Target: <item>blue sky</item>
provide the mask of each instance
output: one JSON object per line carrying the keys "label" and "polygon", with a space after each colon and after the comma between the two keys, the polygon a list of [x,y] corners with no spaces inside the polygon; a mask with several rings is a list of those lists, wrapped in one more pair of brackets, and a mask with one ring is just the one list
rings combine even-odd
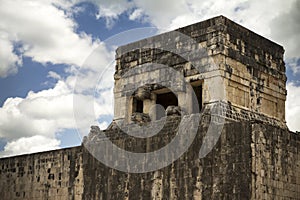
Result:
{"label": "blue sky", "polygon": [[[300,49],[299,45],[300,37],[299,13],[300,3],[296,1],[283,2],[279,0],[273,1],[267,0],[263,2],[255,0],[217,1],[210,0],[202,1],[193,0],[163,1],[114,0],[110,1],[98,0],[83,1],[79,0],[0,0],[0,92],[0,156],[4,156],[59,148],[80,145],[82,136],[87,134],[90,125],[97,124],[103,129],[109,124],[113,116],[112,98],[114,50],[115,46],[187,25],[222,14],[252,30],[284,46],[286,50],[285,58],[288,80],[287,121],[291,130],[300,130],[298,120],[300,116],[300,105],[298,101],[300,94]],[[74,120],[73,109],[73,94],[78,97],[78,110],[84,114],[83,104],[91,100],[91,92],[95,90],[88,80],[100,79],[94,73],[104,74],[98,84],[100,88],[99,97],[95,103],[95,114],[91,116],[83,114],[82,118]],[[78,73],[83,69],[87,69],[81,81],[76,81]],[[88,62],[99,63],[95,66]]]}

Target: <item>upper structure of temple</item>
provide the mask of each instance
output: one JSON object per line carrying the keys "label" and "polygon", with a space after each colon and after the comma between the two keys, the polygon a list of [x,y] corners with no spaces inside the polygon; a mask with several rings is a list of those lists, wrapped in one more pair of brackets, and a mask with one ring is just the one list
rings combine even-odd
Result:
{"label": "upper structure of temple", "polygon": [[163,116],[162,110],[172,106],[174,113],[174,108],[184,113],[190,113],[211,111],[215,104],[222,105],[219,114],[236,121],[243,120],[258,120],[285,127],[285,115],[286,85],[285,64],[283,60],[284,51],[283,47],[239,25],[223,16],[219,16],[214,18],[184,27],[165,33],[119,47],[116,52],[115,90],[114,88],[115,104],[114,121],[123,120],[130,122],[137,120],[158,119]]}

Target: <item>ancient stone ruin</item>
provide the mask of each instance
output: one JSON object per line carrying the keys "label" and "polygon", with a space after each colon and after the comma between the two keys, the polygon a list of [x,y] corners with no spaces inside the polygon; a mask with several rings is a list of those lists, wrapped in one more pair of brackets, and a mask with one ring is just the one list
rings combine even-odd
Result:
{"label": "ancient stone ruin", "polygon": [[116,64],[114,96],[114,120],[106,130],[101,130],[96,126],[92,126],[90,133],[84,140],[81,146],[71,148],[0,159],[0,189],[1,199],[162,199],[291,199],[300,199],[300,135],[289,131],[285,121],[286,80],[283,47],[249,30],[222,16],[217,17],[119,47],[116,51]]}

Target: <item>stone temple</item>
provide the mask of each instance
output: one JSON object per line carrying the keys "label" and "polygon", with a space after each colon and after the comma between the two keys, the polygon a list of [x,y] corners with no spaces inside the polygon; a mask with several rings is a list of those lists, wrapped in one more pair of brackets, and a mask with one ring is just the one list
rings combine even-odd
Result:
{"label": "stone temple", "polygon": [[116,51],[116,63],[114,97],[114,120],[106,130],[101,130],[96,126],[92,126],[89,136],[85,137],[81,146],[64,149],[5,158],[0,158],[0,189],[1,199],[88,199],[236,199],[300,199],[300,135],[288,130],[285,120],[286,79],[283,47],[241,26],[223,16],[217,17],[119,47]]}

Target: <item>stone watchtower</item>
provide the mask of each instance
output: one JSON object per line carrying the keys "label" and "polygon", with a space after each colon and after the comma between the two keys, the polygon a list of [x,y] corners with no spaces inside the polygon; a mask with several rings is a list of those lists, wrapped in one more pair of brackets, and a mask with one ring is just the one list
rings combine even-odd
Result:
{"label": "stone watchtower", "polygon": [[[163,111],[169,106],[176,106],[185,113],[194,113],[201,110],[206,112],[218,102],[222,104],[222,108],[227,110],[219,114],[234,121],[248,120],[257,120],[286,128],[285,122],[286,78],[283,57],[284,51],[283,47],[267,39],[262,37],[224,17],[220,16],[198,23],[119,47],[116,52],[115,90],[114,88],[115,103],[114,120],[117,121],[124,118],[126,122],[161,118]],[[161,105],[161,109],[156,105]]]}

